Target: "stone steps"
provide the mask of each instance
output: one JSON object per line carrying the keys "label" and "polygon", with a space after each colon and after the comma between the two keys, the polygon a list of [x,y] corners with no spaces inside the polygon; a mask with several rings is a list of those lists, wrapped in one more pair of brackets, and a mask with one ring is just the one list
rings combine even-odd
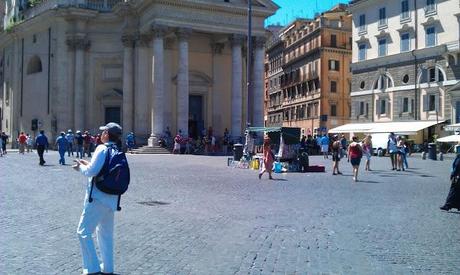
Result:
{"label": "stone steps", "polygon": [[158,146],[143,146],[133,150],[133,154],[171,154],[171,153],[168,149]]}

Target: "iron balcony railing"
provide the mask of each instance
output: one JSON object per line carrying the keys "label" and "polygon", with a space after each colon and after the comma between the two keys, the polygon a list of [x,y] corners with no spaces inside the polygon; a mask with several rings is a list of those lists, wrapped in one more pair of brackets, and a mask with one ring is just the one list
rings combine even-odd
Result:
{"label": "iron balcony railing", "polygon": [[87,9],[96,10],[102,12],[111,12],[115,5],[126,0],[42,0],[41,2],[32,7],[29,7],[22,11],[22,16],[19,18],[25,20],[34,17],[48,10],[54,9],[60,7],[75,7]]}

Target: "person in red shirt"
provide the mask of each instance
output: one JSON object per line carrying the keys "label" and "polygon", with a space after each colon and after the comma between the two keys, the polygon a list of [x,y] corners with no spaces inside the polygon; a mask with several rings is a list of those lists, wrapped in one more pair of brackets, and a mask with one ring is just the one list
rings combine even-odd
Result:
{"label": "person in red shirt", "polygon": [[353,179],[356,183],[358,181],[357,176],[358,178],[358,172],[360,164],[361,159],[363,154],[361,145],[358,143],[358,139],[355,135],[352,139],[352,143],[349,145],[348,150],[348,159],[351,164],[353,168]]}
{"label": "person in red shirt", "polygon": [[24,154],[26,145],[27,137],[24,133],[25,132],[21,132],[18,138],[19,148],[19,153]]}

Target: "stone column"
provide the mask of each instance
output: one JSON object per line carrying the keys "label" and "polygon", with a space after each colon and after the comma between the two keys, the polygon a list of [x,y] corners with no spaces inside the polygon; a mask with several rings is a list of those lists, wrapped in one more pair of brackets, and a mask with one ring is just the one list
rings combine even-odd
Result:
{"label": "stone column", "polygon": [[242,127],[243,98],[242,83],[243,79],[242,62],[242,44],[244,41],[244,37],[241,35],[233,35],[230,39],[232,46],[232,73],[231,108],[231,133],[232,137],[237,138],[241,137],[242,133],[241,131]]}
{"label": "stone column", "polygon": [[90,44],[89,40],[86,39],[86,35],[80,34],[72,36],[67,39],[67,45],[73,50],[75,50],[75,54],[74,83],[74,129],[83,131],[85,128],[85,107],[86,103],[85,90],[85,69],[84,67],[85,51],[89,48]]}
{"label": "stone column", "polygon": [[264,73],[265,39],[264,37],[257,37],[255,40],[255,46],[253,72],[253,120],[253,126],[258,127],[264,127]]}
{"label": "stone column", "polygon": [[164,59],[164,36],[166,31],[166,27],[160,26],[152,26],[153,34],[153,49],[152,72],[153,90],[151,102],[152,102],[151,115],[151,135],[148,142],[149,146],[153,146],[156,145],[164,130],[164,99],[164,66],[165,68]]}
{"label": "stone column", "polygon": [[184,136],[188,136],[189,103],[189,53],[188,38],[190,37],[191,31],[190,29],[179,29],[176,33],[178,38],[179,54],[179,59],[177,81],[177,131],[181,130]]}
{"label": "stone column", "polygon": [[149,95],[149,66],[150,50],[149,46],[151,40],[151,36],[142,34],[136,42],[136,47],[135,49],[136,53],[135,76],[136,76],[135,83],[135,94],[134,98],[135,102],[134,117],[134,130],[138,138],[145,140],[149,137],[150,133],[148,120],[149,112],[149,104],[150,100]]}
{"label": "stone column", "polygon": [[133,131],[133,108],[134,94],[133,90],[134,86],[133,76],[134,62],[134,47],[136,38],[136,34],[126,33],[122,35],[122,41],[124,46],[123,61],[123,120],[123,132],[127,133]]}

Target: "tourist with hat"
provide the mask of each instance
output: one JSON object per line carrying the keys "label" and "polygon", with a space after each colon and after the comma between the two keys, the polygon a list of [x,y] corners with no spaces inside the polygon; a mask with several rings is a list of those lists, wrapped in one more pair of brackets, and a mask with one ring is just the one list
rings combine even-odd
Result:
{"label": "tourist with hat", "polygon": [[65,165],[65,154],[68,148],[68,140],[66,139],[65,132],[61,132],[59,137],[56,140],[55,145],[57,145],[58,150],[60,157],[59,164],[64,165]]}
{"label": "tourist with hat", "polygon": [[74,138],[75,138],[73,133],[71,129],[70,129],[67,131],[66,138],[68,142],[68,147],[67,149],[68,157],[70,157],[70,155],[74,156],[74,152],[73,148]]}
{"label": "tourist with hat", "polygon": [[[72,167],[88,178],[86,186],[86,193],[84,201],[84,207],[80,219],[77,231],[83,260],[83,274],[113,274],[114,271],[113,250],[114,213],[117,209],[119,196],[106,193],[99,189],[97,184],[92,184],[93,177],[97,176],[103,168],[109,153],[113,155],[115,150],[122,150],[116,145],[121,143],[122,129],[117,123],[110,123],[100,127],[101,132],[101,140],[105,145],[97,146],[90,161],[80,159],[74,161],[77,163]],[[93,238],[93,233],[96,233],[98,248],[101,258],[98,258]]]}

